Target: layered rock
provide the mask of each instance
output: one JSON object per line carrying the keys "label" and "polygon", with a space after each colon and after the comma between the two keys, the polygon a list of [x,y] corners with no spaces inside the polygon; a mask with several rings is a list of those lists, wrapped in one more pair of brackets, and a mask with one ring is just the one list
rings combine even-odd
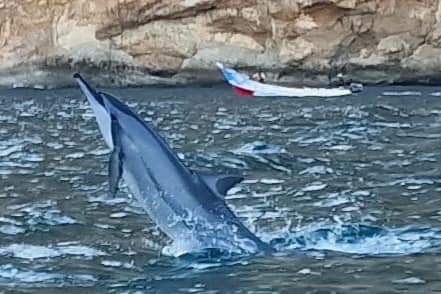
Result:
{"label": "layered rock", "polygon": [[221,80],[213,64],[219,61],[243,70],[263,69],[272,80],[300,84],[327,84],[340,71],[352,79],[367,83],[422,82],[438,82],[441,78],[441,0],[198,0],[0,0],[0,85],[49,86],[63,86],[72,84],[71,75],[73,71],[84,71],[100,85],[138,85],[161,82]]}

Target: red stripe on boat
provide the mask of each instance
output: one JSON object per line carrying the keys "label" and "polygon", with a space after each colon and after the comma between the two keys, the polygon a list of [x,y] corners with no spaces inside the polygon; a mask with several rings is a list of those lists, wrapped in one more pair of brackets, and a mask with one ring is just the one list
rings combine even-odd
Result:
{"label": "red stripe on boat", "polygon": [[233,91],[234,91],[236,95],[241,96],[253,96],[253,94],[254,92],[250,90],[245,89],[237,86],[233,86]]}

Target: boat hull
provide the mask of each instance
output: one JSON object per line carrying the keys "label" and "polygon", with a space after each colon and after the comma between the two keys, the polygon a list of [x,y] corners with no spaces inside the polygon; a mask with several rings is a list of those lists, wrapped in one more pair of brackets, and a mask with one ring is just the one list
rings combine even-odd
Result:
{"label": "boat hull", "polygon": [[232,86],[235,93],[240,96],[250,96],[281,97],[336,97],[350,95],[352,94],[352,90],[341,87],[337,88],[307,88],[309,87],[297,88],[286,87],[275,85],[267,84],[252,80],[246,75],[238,72],[230,68],[226,67],[222,63],[217,63],[218,68],[220,69],[226,81]]}

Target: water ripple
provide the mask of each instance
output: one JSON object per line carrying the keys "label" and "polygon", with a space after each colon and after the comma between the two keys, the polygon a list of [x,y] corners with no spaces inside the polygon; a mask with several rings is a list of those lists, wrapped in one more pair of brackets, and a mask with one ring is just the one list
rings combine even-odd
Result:
{"label": "water ripple", "polygon": [[274,256],[187,263],[187,267],[180,267],[180,262],[160,255],[162,248],[170,243],[168,239],[136,204],[124,186],[114,200],[107,195],[107,164],[109,153],[100,135],[91,109],[78,90],[35,91],[29,90],[0,90],[0,198],[3,204],[0,210],[0,260],[0,285],[18,291],[27,287],[42,287],[47,294],[51,287],[96,287],[87,292],[153,292],[176,293],[184,291],[205,292],[230,292],[239,287],[245,292],[271,292],[291,293],[324,292],[349,293],[402,292],[404,287],[419,286],[422,293],[429,293],[441,288],[435,267],[440,254],[441,203],[440,154],[441,101],[438,88],[372,88],[357,96],[328,99],[241,98],[232,96],[227,88],[206,88],[110,89],[131,105],[142,118],[154,125],[171,144],[185,164],[194,169],[242,175],[246,180],[228,192],[226,202],[248,227],[281,250]]}

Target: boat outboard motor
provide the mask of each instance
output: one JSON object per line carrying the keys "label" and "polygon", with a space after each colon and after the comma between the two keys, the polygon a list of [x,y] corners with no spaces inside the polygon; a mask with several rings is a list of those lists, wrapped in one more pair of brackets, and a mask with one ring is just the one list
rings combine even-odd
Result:
{"label": "boat outboard motor", "polygon": [[364,87],[363,86],[361,83],[351,83],[349,87],[349,88],[352,93],[357,93],[362,92]]}

